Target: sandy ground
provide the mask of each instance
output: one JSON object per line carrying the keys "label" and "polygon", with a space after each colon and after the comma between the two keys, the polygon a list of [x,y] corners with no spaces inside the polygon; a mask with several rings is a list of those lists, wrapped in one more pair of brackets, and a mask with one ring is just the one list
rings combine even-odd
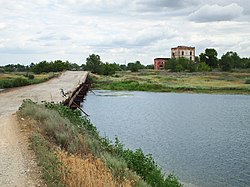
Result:
{"label": "sandy ground", "polygon": [[18,125],[15,113],[21,105],[23,99],[31,99],[36,102],[47,101],[61,102],[64,98],[61,96],[60,91],[61,87],[65,92],[71,91],[80,83],[84,81],[87,75],[87,72],[72,71],[68,71],[64,73],[58,78],[55,78],[47,82],[36,85],[27,86],[25,87],[17,88],[2,92],[0,92],[0,186],[9,187],[41,186],[42,184],[37,177],[35,177],[33,170],[36,164],[32,158],[32,154],[28,147],[27,139],[24,138]]}

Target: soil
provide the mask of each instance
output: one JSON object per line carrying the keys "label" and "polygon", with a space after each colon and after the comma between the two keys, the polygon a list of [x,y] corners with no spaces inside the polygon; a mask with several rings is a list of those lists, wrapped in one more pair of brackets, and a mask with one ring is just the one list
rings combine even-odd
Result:
{"label": "soil", "polygon": [[72,91],[81,83],[86,79],[87,72],[79,71],[68,71],[63,73],[60,77],[52,79],[47,82],[36,85],[32,85],[23,87],[6,90],[0,93],[0,164],[0,186],[11,187],[16,186],[14,187],[44,186],[39,169],[35,161],[35,155],[29,148],[29,141],[25,133],[23,132],[17,119],[16,112],[24,99],[31,99],[36,102],[48,101],[51,102],[61,102],[66,98],[61,96],[61,89],[63,89],[65,93]]}

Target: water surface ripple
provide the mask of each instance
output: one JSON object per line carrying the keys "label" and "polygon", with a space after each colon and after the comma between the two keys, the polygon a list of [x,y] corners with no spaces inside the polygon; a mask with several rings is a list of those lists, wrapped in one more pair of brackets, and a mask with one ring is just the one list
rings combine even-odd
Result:
{"label": "water surface ripple", "polygon": [[95,91],[97,95],[89,94],[83,108],[90,116],[91,120],[97,127],[101,134],[107,136],[113,141],[116,136],[128,147],[132,149],[142,148],[145,153],[152,153],[155,159],[166,173],[173,172],[181,178],[179,179],[189,186],[214,187],[243,187],[250,186],[250,96],[238,95],[218,95],[196,94],[157,93],[139,92],[124,92],[100,91]]}

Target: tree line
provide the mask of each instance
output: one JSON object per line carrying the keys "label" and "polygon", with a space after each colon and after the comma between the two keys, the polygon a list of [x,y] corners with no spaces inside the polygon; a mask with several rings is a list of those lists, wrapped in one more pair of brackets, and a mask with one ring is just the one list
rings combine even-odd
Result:
{"label": "tree line", "polygon": [[222,55],[221,59],[218,59],[218,54],[216,50],[212,48],[207,48],[204,52],[199,55],[199,58],[196,58],[195,62],[185,58],[170,59],[165,65],[165,69],[168,69],[174,72],[187,71],[193,72],[196,71],[210,71],[217,68],[223,71],[230,71],[233,69],[245,69],[250,68],[250,58],[241,58],[236,52],[230,51]]}
{"label": "tree line", "polygon": [[116,71],[124,71],[129,70],[133,72],[139,71],[141,69],[146,69],[144,68],[153,69],[153,65],[149,65],[145,66],[138,61],[134,62],[131,62],[126,65],[124,64],[121,65],[116,63],[107,63],[109,62],[103,63],[101,60],[100,56],[95,54],[91,54],[86,60],[86,63],[83,64],[79,66],[79,65],[75,63],[71,63],[68,61],[63,61],[59,60],[47,62],[48,61],[42,61],[38,63],[32,63],[29,65],[13,64],[9,64],[4,66],[0,66],[0,73],[7,72],[32,72],[36,74],[52,72],[61,72],[67,70],[74,70],[76,71],[81,70],[85,70],[90,71],[94,73],[105,75],[111,75],[115,74]]}
{"label": "tree line", "polygon": [[[133,72],[137,72],[141,69],[155,69],[153,64],[145,66],[139,61],[131,62],[122,65],[115,63],[102,62],[100,56],[95,54],[91,54],[86,59],[86,63],[79,65],[75,63],[70,63],[69,61],[65,61],[59,60],[47,62],[48,61],[42,61],[38,63],[32,63],[26,66],[19,64],[9,64],[5,66],[0,66],[0,72],[32,72],[38,74],[42,73],[55,72],[59,72],[67,70],[85,70],[90,71],[93,73],[105,75],[113,75],[117,71],[125,71],[129,70]],[[187,71],[191,72],[200,71],[210,71],[214,69],[220,69],[223,71],[230,71],[233,69],[245,69],[250,68],[250,58],[241,58],[236,52],[230,51],[222,55],[221,59],[218,59],[218,54],[216,50],[212,48],[208,48],[203,52],[193,61],[186,58],[174,58],[169,60],[165,65],[165,69],[175,72]]]}
{"label": "tree line", "polygon": [[79,70],[83,67],[75,63],[71,63],[68,61],[55,60],[55,61],[48,62],[46,61],[42,61],[38,63],[32,63],[29,65],[13,64],[9,64],[4,66],[0,66],[0,72],[32,72],[38,74],[42,73],[55,72],[59,72],[67,70]]}
{"label": "tree line", "polygon": [[133,72],[136,72],[140,70],[141,69],[152,69],[154,68],[153,65],[149,65],[145,66],[138,61],[134,62],[131,62],[126,65],[124,64],[120,65],[116,63],[107,63],[109,62],[103,63],[101,60],[100,56],[95,54],[91,54],[86,60],[86,65],[83,66],[84,69],[93,73],[105,75],[111,75],[115,74],[116,71],[125,71],[129,70]]}

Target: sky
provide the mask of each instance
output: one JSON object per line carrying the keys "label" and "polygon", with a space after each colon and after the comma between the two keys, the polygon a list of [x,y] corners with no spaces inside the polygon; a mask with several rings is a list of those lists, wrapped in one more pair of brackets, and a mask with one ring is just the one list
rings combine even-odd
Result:
{"label": "sky", "polygon": [[213,48],[217,50],[219,57],[229,51],[235,51],[242,57],[250,57],[250,11],[249,0],[129,0],[22,0],[0,0],[0,65],[4,65],[12,63],[18,63],[27,65],[34,61],[36,63],[45,60],[49,61],[56,60],[68,60],[73,63],[81,64],[86,62],[86,58],[91,54],[98,54],[103,62],[124,64],[138,60],[145,65],[152,64],[155,57],[170,57],[170,53],[171,47],[175,47],[181,45],[196,47],[196,55],[198,55],[207,48]]}

